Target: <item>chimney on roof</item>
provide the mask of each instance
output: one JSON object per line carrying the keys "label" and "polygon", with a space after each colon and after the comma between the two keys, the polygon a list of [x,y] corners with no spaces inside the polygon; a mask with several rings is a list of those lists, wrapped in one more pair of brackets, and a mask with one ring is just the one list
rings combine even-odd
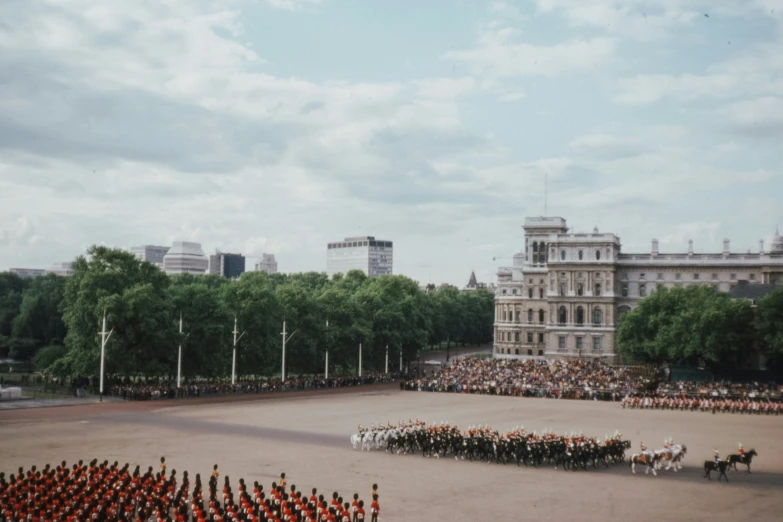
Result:
{"label": "chimney on roof", "polygon": [[759,253],[762,254],[764,253],[764,241],[763,239],[759,241]]}
{"label": "chimney on roof", "polygon": [[690,239],[688,241],[688,253],[689,255],[693,255],[693,241],[694,240]]}
{"label": "chimney on roof", "polygon": [[658,240],[654,238],[653,240],[652,238],[652,254],[654,255],[658,255],[659,253],[659,244]]}
{"label": "chimney on roof", "polygon": [[724,239],[723,242],[723,256],[727,258],[730,252],[730,243],[729,239]]}

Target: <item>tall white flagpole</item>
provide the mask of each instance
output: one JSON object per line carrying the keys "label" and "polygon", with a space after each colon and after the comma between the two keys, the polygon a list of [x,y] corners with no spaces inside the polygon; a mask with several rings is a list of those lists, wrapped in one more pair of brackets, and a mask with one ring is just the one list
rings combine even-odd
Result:
{"label": "tall white flagpole", "polygon": [[106,310],[104,309],[103,317],[102,322],[102,329],[100,333],[101,337],[101,344],[100,367],[100,376],[99,389],[101,401],[104,393],[104,379],[105,357],[105,347],[113,331],[113,328],[107,335],[106,328]]}
{"label": "tall white flagpole", "polygon": [[285,370],[286,372],[285,363],[285,356],[286,334],[286,323],[285,320],[283,324],[282,339],[282,360],[281,379],[284,383],[285,379]]}
{"label": "tall white flagpole", "polygon": [[180,388],[181,384],[181,362],[182,344],[181,346],[183,329],[182,312],[180,316],[179,326],[180,342],[178,349],[178,359],[177,382],[177,388]]}
{"label": "tall white flagpole", "polygon": [[326,343],[325,360],[325,379],[328,379],[329,360],[328,331],[329,326],[329,322],[327,319],[326,323],[327,335]]}
{"label": "tall white flagpole", "polygon": [[233,333],[233,341],[232,364],[232,373],[231,380],[233,386],[236,381],[236,356],[237,336],[238,332],[237,325],[237,317],[235,314],[235,323]]}
{"label": "tall white flagpole", "polygon": [[388,374],[389,354],[388,347],[388,343],[386,346],[385,369],[385,373]]}

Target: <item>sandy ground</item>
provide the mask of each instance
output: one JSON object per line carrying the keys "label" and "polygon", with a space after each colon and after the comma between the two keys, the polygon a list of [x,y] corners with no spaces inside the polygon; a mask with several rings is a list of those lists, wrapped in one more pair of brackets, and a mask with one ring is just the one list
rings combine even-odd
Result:
{"label": "sandy ground", "polygon": [[[136,403],[0,412],[0,470],[9,473],[18,466],[97,458],[153,466],[165,454],[171,468],[207,475],[214,462],[233,479],[262,480],[266,487],[285,470],[290,483],[306,491],[315,486],[328,496],[335,490],[347,498],[357,491],[367,500],[373,482],[380,484],[382,521],[578,520],[582,521],[659,520],[780,520],[783,512],[783,417],[756,417],[695,413],[622,410],[618,404],[606,403],[401,392],[388,385],[348,390],[327,394],[294,393],[233,402],[190,403],[178,402]],[[601,471],[571,472],[398,455],[353,452],[348,439],[358,425],[417,417],[428,422],[448,421],[464,427],[485,422],[503,431],[522,424],[529,430],[583,431],[587,435],[602,436],[618,428],[637,448],[640,440],[658,448],[669,435],[690,448],[681,473],[661,473],[658,477],[631,474],[627,464]],[[716,447],[724,454],[735,451],[739,441],[760,453],[751,473],[729,473],[730,484],[703,479],[702,465]]]}

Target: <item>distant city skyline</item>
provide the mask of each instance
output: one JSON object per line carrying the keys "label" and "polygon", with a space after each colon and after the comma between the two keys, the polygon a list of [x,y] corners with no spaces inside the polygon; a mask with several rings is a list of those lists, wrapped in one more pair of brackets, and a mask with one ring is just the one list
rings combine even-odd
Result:
{"label": "distant city skyline", "polygon": [[610,0],[400,1],[368,4],[359,0],[147,0],[143,2],[102,2],[100,9],[86,9],[82,0],[0,1],[0,68],[5,72],[0,91],[0,268],[47,266],[82,254],[92,243],[120,247],[192,241],[206,249],[244,253],[252,267],[263,253],[274,253],[283,272],[326,271],[323,246],[340,237],[372,235],[394,239],[394,272],[421,282],[462,286],[473,269],[479,281],[493,282],[496,267],[524,248],[523,217],[567,215],[573,231],[611,230],[623,239],[623,252],[646,251],[655,236],[662,251],[683,252],[692,238],[697,252],[719,252],[725,236],[735,251],[757,250],[759,240],[771,241],[776,225],[783,225],[783,147],[783,53],[783,8],[778,0],[649,0],[639,3]]}

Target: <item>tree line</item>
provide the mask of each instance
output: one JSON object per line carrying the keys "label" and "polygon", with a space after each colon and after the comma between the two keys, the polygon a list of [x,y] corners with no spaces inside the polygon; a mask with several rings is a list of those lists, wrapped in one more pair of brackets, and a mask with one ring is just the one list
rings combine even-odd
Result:
{"label": "tree line", "polygon": [[[462,292],[451,286],[421,290],[416,282],[404,276],[367,277],[360,270],[328,277],[324,273],[272,274],[249,272],[233,282],[217,275],[170,275],[122,250],[93,246],[73,263],[74,275],[66,278],[50,274],[25,281],[10,273],[0,273],[0,355],[34,363],[35,367],[61,376],[95,376],[99,369],[101,320],[104,314],[113,333],[106,346],[106,373],[118,376],[163,376],[176,374],[178,345],[182,344],[182,377],[216,378],[230,375],[234,322],[242,336],[237,346],[237,375],[276,375],[281,367],[281,332],[283,320],[292,336],[286,345],[286,373],[322,373],[324,368],[325,351],[329,351],[330,372],[357,370],[358,347],[361,342],[363,370],[384,370],[387,345],[391,369],[397,369],[401,352],[406,362],[416,359],[427,346],[486,343],[492,340],[494,313],[494,294],[482,290]],[[180,317],[184,334],[179,333]]]}
{"label": "tree line", "polygon": [[617,333],[617,343],[620,351],[629,361],[659,365],[700,366],[711,370],[736,368],[753,352],[763,353],[767,359],[767,366],[772,370],[783,371],[783,288],[772,292],[755,302],[743,299],[733,299],[727,294],[702,286],[692,286],[687,288],[660,289],[640,302],[636,308],[621,317]]}

